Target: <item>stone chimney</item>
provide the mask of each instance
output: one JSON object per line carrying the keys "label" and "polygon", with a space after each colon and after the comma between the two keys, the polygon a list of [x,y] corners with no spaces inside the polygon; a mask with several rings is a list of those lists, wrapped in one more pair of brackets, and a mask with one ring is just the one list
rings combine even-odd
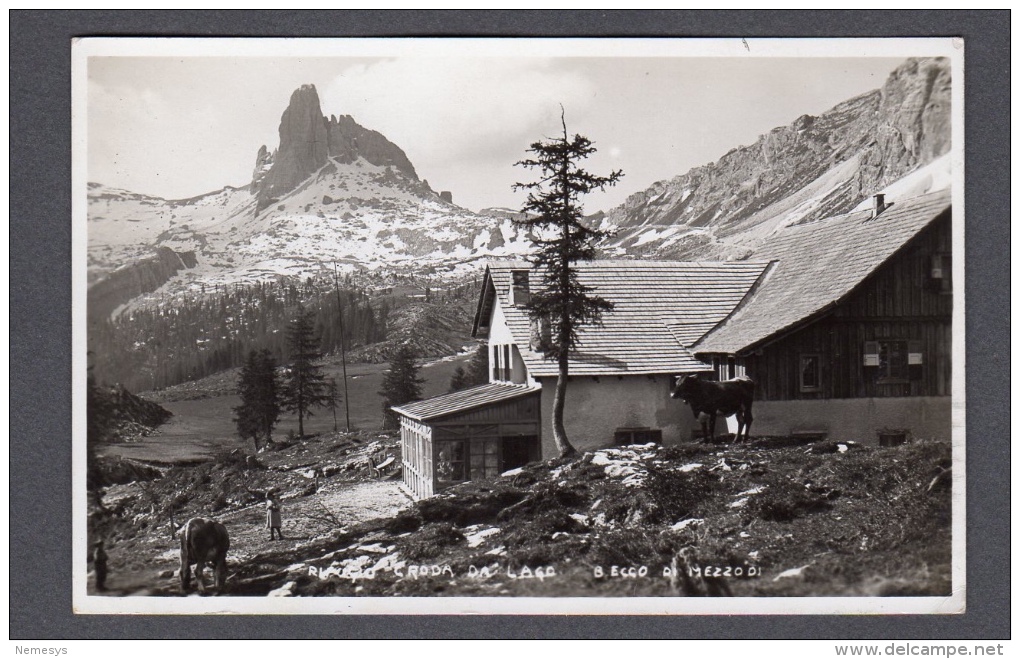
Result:
{"label": "stone chimney", "polygon": [[871,218],[877,218],[887,207],[884,194],[875,194],[872,198],[873,201]]}

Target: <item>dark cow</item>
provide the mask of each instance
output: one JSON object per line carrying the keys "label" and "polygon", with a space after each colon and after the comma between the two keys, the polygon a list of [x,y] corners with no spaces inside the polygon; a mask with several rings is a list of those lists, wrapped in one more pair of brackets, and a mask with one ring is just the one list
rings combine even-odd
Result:
{"label": "dark cow", "polygon": [[193,518],[187,522],[181,531],[181,552],[180,579],[182,592],[187,592],[190,585],[191,565],[195,565],[195,576],[200,592],[205,593],[205,587],[203,571],[207,562],[214,568],[216,589],[222,589],[226,580],[226,557],[229,546],[229,537],[224,525],[216,521],[202,518]]}
{"label": "dark cow", "polygon": [[754,382],[746,377],[739,377],[731,380],[717,381],[703,380],[696,375],[679,376],[671,398],[680,399],[689,404],[696,418],[700,421],[705,441],[715,441],[715,425],[717,413],[727,417],[736,413],[738,424],[738,431],[734,441],[748,438],[750,425],[753,420],[752,409],[754,390]]}

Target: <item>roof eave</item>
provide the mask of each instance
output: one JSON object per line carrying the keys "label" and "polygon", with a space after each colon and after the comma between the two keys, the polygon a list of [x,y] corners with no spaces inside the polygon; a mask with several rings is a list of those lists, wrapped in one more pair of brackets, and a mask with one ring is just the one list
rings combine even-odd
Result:
{"label": "roof eave", "polygon": [[[699,350],[695,347],[690,351],[696,356],[700,354],[746,354],[771,344],[821,319],[853,295],[862,287],[880,270],[906,250],[926,231],[943,216],[952,214],[952,204],[932,216],[930,220],[911,237],[905,241],[886,258],[877,264],[853,286],[841,296],[799,320],[739,348],[725,353],[715,350],[709,351]],[[716,330],[714,329],[702,338],[708,337]]]}
{"label": "roof eave", "polygon": [[[741,310],[752,300],[754,296],[765,284],[769,275],[775,271],[778,263],[778,259],[769,259],[759,275],[737,303],[726,316],[705,333],[688,348],[692,355],[698,356],[699,352],[696,348],[699,343],[718,329],[724,326]],[[702,352],[699,354],[714,354],[710,353]]]}
{"label": "roof eave", "polygon": [[722,354],[745,355],[759,349],[763,348],[784,338],[790,334],[797,332],[825,317],[848,296],[844,296],[838,300],[830,303],[808,316],[798,321],[742,347],[726,353],[710,352],[697,352],[693,354]]}
{"label": "roof eave", "polygon": [[[625,370],[611,370],[593,372],[573,373],[568,374],[570,378],[609,377],[672,375],[687,373],[696,373],[709,372],[713,370],[710,364],[702,362],[703,368],[691,368],[683,367],[676,369],[656,368]],[[537,381],[547,378],[558,378],[558,373],[550,371],[533,373],[532,377]]]}
{"label": "roof eave", "polygon": [[469,410],[473,410],[503,403],[505,401],[533,394],[541,391],[541,386],[532,386],[520,385],[520,391],[509,392],[503,397],[497,400],[481,401],[473,405],[460,409],[431,415],[414,413],[400,406],[392,406],[389,409],[403,416],[422,423],[440,420],[444,418],[461,414]]}
{"label": "roof eave", "polygon": [[[491,280],[490,266],[486,265],[483,277],[482,286],[478,299],[471,334],[472,338],[478,338],[479,327],[482,320],[483,309],[486,298],[489,295]],[[495,292],[493,284],[490,289]]]}

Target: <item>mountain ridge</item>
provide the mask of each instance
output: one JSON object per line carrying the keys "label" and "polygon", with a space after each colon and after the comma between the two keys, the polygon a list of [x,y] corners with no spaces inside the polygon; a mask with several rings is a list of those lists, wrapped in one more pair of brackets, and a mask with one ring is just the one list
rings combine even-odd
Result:
{"label": "mountain ridge", "polygon": [[394,167],[411,180],[418,181],[417,173],[404,152],[379,132],[364,128],[349,115],[332,115],[328,118],[323,115],[315,86],[307,84],[294,91],[282,116],[279,131],[280,147],[269,156],[265,144],[258,150],[251,191],[258,196],[257,213],[290,192],[331,159],[343,164],[350,164],[361,158],[374,165]]}
{"label": "mountain ridge", "polygon": [[[521,213],[508,208],[486,208],[476,213],[455,205],[451,193],[435,191],[418,174],[404,152],[380,133],[361,126],[349,115],[323,115],[314,85],[297,88],[280,119],[280,146],[271,152],[264,144],[257,151],[251,181],[182,200],[168,200],[89,183],[88,279],[92,286],[166,248],[177,254],[194,253],[194,265],[169,274],[158,289],[140,294],[129,286],[103,292],[104,311],[118,304],[147,304],[206,287],[321,274],[337,263],[345,270],[409,269],[425,276],[455,277],[473,272],[481,259],[523,257],[533,248],[528,236],[512,223]],[[851,98],[816,116],[805,115],[765,133],[751,145],[734,148],[718,159],[634,193],[618,207],[589,216],[588,221],[616,233],[602,248],[611,257],[717,260],[746,258],[771,235],[788,226],[847,211],[883,189],[915,195],[949,185],[950,66],[946,59],[911,59],[895,69],[879,89]]]}
{"label": "mountain ridge", "polygon": [[618,233],[611,246],[615,254],[650,255],[665,258],[732,258],[755,247],[782,223],[793,224],[848,211],[866,198],[921,167],[931,164],[950,151],[951,74],[948,59],[909,59],[892,72],[882,87],[842,102],[817,116],[803,115],[786,126],[775,127],[748,146],[734,148],[715,162],[699,166],[629,196],[624,203],[608,211],[600,226]]}

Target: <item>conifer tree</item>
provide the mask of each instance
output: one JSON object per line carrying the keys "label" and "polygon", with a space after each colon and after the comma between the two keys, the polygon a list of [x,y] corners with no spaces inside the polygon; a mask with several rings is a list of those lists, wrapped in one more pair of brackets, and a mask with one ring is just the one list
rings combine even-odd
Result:
{"label": "conifer tree", "polygon": [[542,286],[533,291],[527,309],[532,319],[547,321],[551,326],[552,341],[544,356],[558,363],[558,375],[553,404],[553,437],[561,456],[577,454],[567,436],[563,421],[569,370],[569,356],[577,341],[579,328],[586,324],[600,324],[603,313],[612,309],[611,302],[592,294],[592,288],[579,283],[575,264],[595,259],[597,244],[611,234],[588,226],[583,221],[581,196],[615,184],[622,176],[621,170],[614,171],[608,176],[594,175],[581,168],[578,163],[596,151],[590,139],[579,134],[569,139],[564,118],[561,112],[562,136],[533,143],[527,151],[534,156],[515,164],[525,168],[538,170],[538,181],[514,184],[514,189],[529,191],[521,216],[513,222],[530,232],[537,249],[531,261],[542,274]]}
{"label": "conifer tree", "polygon": [[250,351],[239,376],[238,388],[242,404],[234,408],[234,419],[239,435],[243,440],[252,439],[256,454],[260,448],[260,438],[264,440],[261,445],[264,446],[272,441],[271,436],[280,414],[279,383],[276,371],[276,363],[270,352],[266,348],[259,351]]}
{"label": "conifer tree", "polygon": [[391,358],[389,371],[385,375],[379,395],[383,397],[384,428],[394,429],[399,426],[398,416],[389,408],[422,399],[422,386],[425,381],[419,377],[419,368],[414,350],[410,343],[405,343],[394,352]]}
{"label": "conifer tree", "polygon": [[87,368],[86,409],[86,446],[87,464],[86,475],[87,489],[92,490],[97,489],[101,484],[102,479],[98,469],[98,461],[96,453],[98,444],[105,439],[114,423],[115,412],[113,404],[109,396],[104,393],[97,384],[91,363]]}
{"label": "conifer tree", "polygon": [[327,394],[325,378],[316,362],[321,358],[318,338],[315,334],[314,312],[306,311],[300,304],[296,314],[289,324],[287,335],[287,343],[289,363],[283,382],[282,406],[285,411],[297,413],[299,424],[299,436],[304,437],[303,420],[312,415],[310,408],[325,405]]}
{"label": "conifer tree", "polygon": [[489,368],[489,347],[484,343],[479,345],[474,355],[468,365],[465,381],[465,386],[468,387],[486,384],[490,381]]}
{"label": "conifer tree", "polygon": [[461,366],[458,365],[451,377],[449,389],[449,392],[455,392],[466,388],[469,386],[466,381],[467,375],[465,369]]}

